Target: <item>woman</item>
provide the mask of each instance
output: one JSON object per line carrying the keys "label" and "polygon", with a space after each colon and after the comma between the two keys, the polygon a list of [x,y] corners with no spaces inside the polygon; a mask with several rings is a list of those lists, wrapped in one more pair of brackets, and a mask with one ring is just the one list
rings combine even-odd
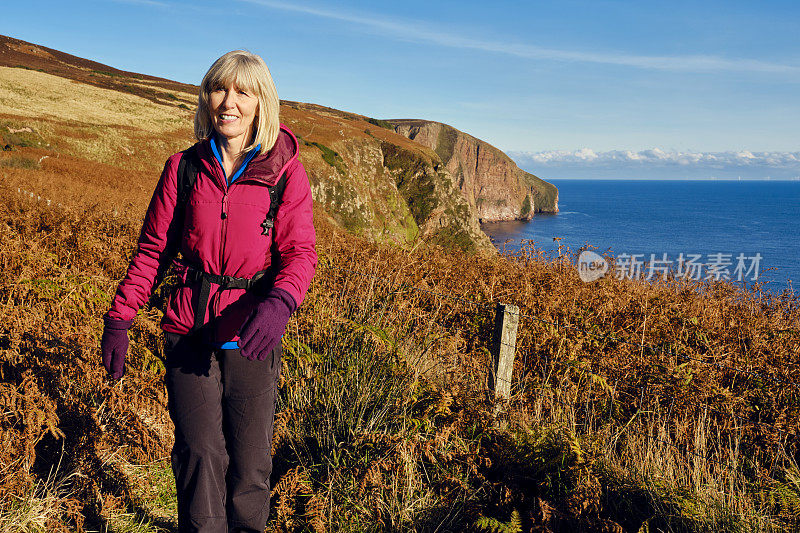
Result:
{"label": "woman", "polygon": [[179,531],[264,531],[269,512],[272,429],[281,353],[280,340],[292,311],[302,302],[317,265],[310,185],[298,155],[297,139],[278,119],[279,101],[269,70],[259,56],[243,51],[232,51],[217,60],[203,78],[193,129],[199,142],[185,152],[169,157],[148,208],[135,255],[106,315],[101,349],[104,366],[113,379],[122,377],[128,344],[127,333],[139,308],[147,301],[155,285],[180,251],[180,259],[173,262],[182,283],[171,293],[162,323],[165,338],[166,380],[169,413],[175,425],[175,443],[171,456],[178,497]]}

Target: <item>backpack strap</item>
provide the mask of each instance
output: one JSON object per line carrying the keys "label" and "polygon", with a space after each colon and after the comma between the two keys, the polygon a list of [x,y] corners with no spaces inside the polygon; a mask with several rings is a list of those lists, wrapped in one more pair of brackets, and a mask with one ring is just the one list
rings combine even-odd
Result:
{"label": "backpack strap", "polygon": [[183,224],[187,204],[198,175],[200,164],[196,146],[193,146],[184,151],[178,166],[177,175],[177,201],[175,211],[175,215],[182,215],[177,219]]}
{"label": "backpack strap", "polygon": [[191,266],[187,266],[187,283],[201,282],[200,291],[198,295],[198,302],[195,312],[193,324],[190,332],[194,332],[200,329],[204,325],[203,320],[204,320],[210,296],[211,283],[219,285],[220,290],[239,289],[251,290],[259,280],[267,274],[267,270],[263,270],[258,272],[251,278],[236,277],[224,275],[219,275],[211,274],[202,270]]}
{"label": "backpack strap", "polygon": [[282,203],[282,198],[285,190],[287,178],[285,172],[280,178],[275,185],[268,187],[268,190],[270,198],[270,206],[264,221],[261,225],[263,229],[262,235],[267,235],[270,229],[274,228],[274,220],[277,213],[278,209]]}
{"label": "backpack strap", "polygon": [[175,258],[180,247],[180,241],[182,237],[187,205],[189,197],[196,181],[199,170],[199,159],[195,146],[183,151],[177,170],[177,198],[172,221],[170,225],[169,232],[174,237],[168,248],[165,252],[171,260]]}
{"label": "backpack strap", "polygon": [[186,207],[188,199],[196,181],[199,168],[199,160],[196,147],[192,146],[183,152],[177,170],[177,198],[172,220],[168,229],[168,233],[172,238],[164,252],[165,260],[161,262],[163,266],[157,276],[157,285],[161,280],[179,251],[185,219]]}

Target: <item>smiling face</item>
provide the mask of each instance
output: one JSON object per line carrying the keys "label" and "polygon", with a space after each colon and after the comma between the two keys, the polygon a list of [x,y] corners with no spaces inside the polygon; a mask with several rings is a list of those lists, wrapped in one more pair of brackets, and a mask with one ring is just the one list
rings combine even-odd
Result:
{"label": "smiling face", "polygon": [[253,124],[258,108],[258,99],[255,95],[232,84],[227,87],[219,87],[209,92],[208,103],[208,111],[212,125],[218,136],[237,146],[241,149],[250,143],[253,133]]}
{"label": "smiling face", "polygon": [[[230,148],[239,153],[260,147],[260,153],[265,154],[273,147],[280,133],[279,101],[276,89],[269,70],[261,57],[243,50],[235,50],[225,54],[216,60],[205,74],[201,83],[194,120],[194,132],[196,140],[203,141],[215,135],[228,152]],[[234,145],[228,145],[229,141],[234,141]]]}

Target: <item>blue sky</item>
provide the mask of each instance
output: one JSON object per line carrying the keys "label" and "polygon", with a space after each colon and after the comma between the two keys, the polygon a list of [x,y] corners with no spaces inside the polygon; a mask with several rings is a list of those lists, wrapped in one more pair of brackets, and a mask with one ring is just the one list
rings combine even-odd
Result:
{"label": "blue sky", "polygon": [[73,2],[30,0],[3,5],[0,32],[121,68],[197,84],[213,59],[233,48],[246,48],[263,56],[270,67],[282,98],[316,103],[380,118],[423,118],[445,122],[506,150],[526,169],[550,177],[648,172],[648,160],[658,165],[660,177],[697,177],[751,172],[753,177],[792,177],[800,175],[800,39],[800,8],[796,2],[648,2],[596,1],[522,2],[417,1],[394,2],[239,0],[224,2],[169,0],[90,0]]}

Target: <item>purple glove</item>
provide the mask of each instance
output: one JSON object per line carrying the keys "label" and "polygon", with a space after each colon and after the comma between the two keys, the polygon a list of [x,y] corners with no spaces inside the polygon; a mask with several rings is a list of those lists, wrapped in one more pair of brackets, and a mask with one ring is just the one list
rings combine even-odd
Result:
{"label": "purple glove", "polygon": [[240,354],[250,360],[256,360],[263,361],[279,342],[284,332],[290,316],[295,310],[297,305],[293,297],[285,290],[273,287],[269,292],[264,300],[258,304],[243,325],[239,333],[239,340]]}
{"label": "purple glove", "polygon": [[105,316],[103,318],[105,325],[101,341],[102,362],[104,366],[111,378],[118,379],[122,377],[124,372],[125,359],[129,344],[127,331],[131,326],[134,320],[122,320],[112,319]]}

